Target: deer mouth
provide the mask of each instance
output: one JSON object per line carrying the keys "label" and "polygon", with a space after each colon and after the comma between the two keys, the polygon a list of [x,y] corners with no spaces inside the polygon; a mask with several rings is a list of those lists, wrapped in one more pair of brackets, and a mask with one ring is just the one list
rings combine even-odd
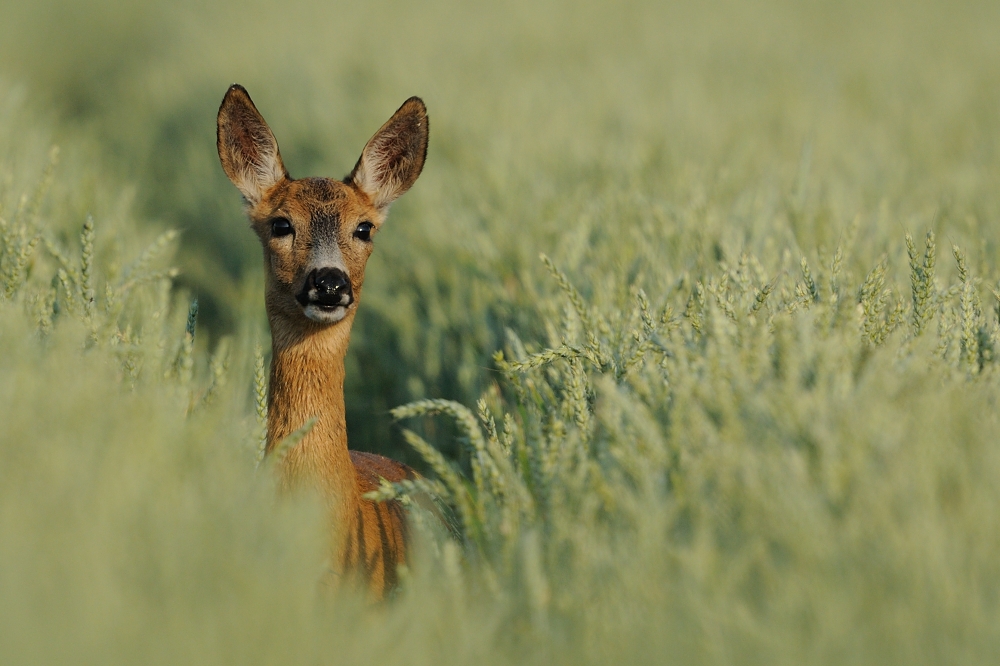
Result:
{"label": "deer mouth", "polygon": [[345,317],[352,303],[351,301],[344,303],[331,303],[318,300],[301,303],[304,315],[311,320],[320,323],[330,324],[338,322]]}
{"label": "deer mouth", "polygon": [[303,312],[308,319],[321,323],[336,323],[345,317],[353,302],[353,298],[349,295],[345,295],[334,298],[306,294],[304,298],[297,294],[296,298],[303,308]]}
{"label": "deer mouth", "polygon": [[334,305],[309,304],[302,309],[307,318],[318,323],[331,324],[341,321],[346,315],[348,310],[348,306]]}

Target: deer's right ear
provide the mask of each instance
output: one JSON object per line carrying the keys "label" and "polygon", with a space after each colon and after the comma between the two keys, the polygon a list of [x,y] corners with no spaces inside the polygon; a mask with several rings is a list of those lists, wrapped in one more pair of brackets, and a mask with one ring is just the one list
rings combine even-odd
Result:
{"label": "deer's right ear", "polygon": [[234,83],[227,92],[219,110],[217,122],[217,148],[224,171],[249,204],[256,205],[268,190],[288,176],[281,159],[276,139],[244,88]]}

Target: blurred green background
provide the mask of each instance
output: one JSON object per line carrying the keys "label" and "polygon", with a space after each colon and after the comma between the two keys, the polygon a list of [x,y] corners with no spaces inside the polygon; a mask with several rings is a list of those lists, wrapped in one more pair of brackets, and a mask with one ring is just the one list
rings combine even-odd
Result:
{"label": "blurred green background", "polygon": [[[1000,4],[995,1],[451,2],[146,2],[1,0],[0,10],[0,269],[6,290],[0,312],[0,648],[11,660],[186,663],[331,661],[607,663],[623,657],[666,663],[988,663],[1000,650],[997,422],[1000,264]],[[314,515],[308,505],[276,506],[252,466],[254,341],[266,344],[260,251],[215,154],[215,111],[229,83],[243,83],[272,128],[292,177],[346,175],[369,137],[410,94],[426,100],[432,125],[427,165],[415,187],[395,205],[367,268],[363,300],[352,335],[346,388],[350,444],[430,468],[404,441],[388,410],[413,400],[443,397],[474,408],[483,395],[513,462],[496,488],[468,481],[482,526],[464,532],[461,552],[438,544],[397,604],[366,614],[354,603],[317,603]],[[472,477],[477,473],[476,436],[445,418],[409,423]],[[201,303],[196,336],[185,337],[185,317],[191,298]],[[576,292],[562,287],[538,257],[549,255]],[[926,259],[925,232],[936,233],[936,262]],[[506,373],[495,351],[528,365]],[[49,146],[61,147],[58,163],[45,177]],[[90,213],[96,237],[80,231]],[[172,287],[161,272],[178,267]]]}
{"label": "blurred green background", "polygon": [[[751,187],[779,197],[795,190],[800,167],[825,174],[822,184],[803,180],[796,196],[812,198],[827,218],[848,218],[888,202],[900,220],[940,206],[953,220],[952,239],[994,243],[969,229],[965,216],[995,214],[995,209],[961,210],[967,189],[995,186],[984,171],[995,171],[998,58],[994,44],[1000,9],[990,3],[825,2],[419,3],[377,2],[124,3],[63,1],[6,4],[0,35],[0,74],[57,119],[55,135],[77,134],[96,144],[95,156],[122,187],[134,187],[136,216],[154,225],[182,230],[179,284],[200,300],[202,325],[216,335],[235,331],[244,296],[261,284],[260,252],[214,153],[214,117],[221,96],[230,82],[244,83],[274,129],[292,176],[346,174],[373,130],[409,95],[422,95],[429,106],[433,130],[428,166],[417,188],[397,204],[368,271],[365,299],[353,337],[349,421],[355,446],[406,456],[389,424],[387,409],[410,399],[445,396],[471,402],[479,395],[506,325],[533,339],[541,329],[532,307],[542,251],[560,258],[578,241],[571,237],[584,218],[603,218],[599,233],[613,233],[615,197],[628,190],[672,206],[707,193],[724,209],[739,206]],[[834,243],[839,225],[801,223],[792,230],[801,248]]]}
{"label": "blurred green background", "polygon": [[[355,445],[405,455],[388,423],[387,408],[421,396],[476,399],[505,325],[536,337],[540,325],[531,310],[541,251],[560,257],[577,241],[567,238],[583,218],[605,217],[607,232],[615,225],[612,199],[627,190],[674,205],[708,191],[724,207],[737,206],[753,186],[780,197],[795,189],[799,166],[828,174],[815,194],[815,204],[842,218],[898,202],[900,219],[963,198],[966,189],[994,185],[983,171],[996,169],[997,12],[994,3],[821,2],[419,3],[381,2],[122,3],[65,1],[5,4],[0,29],[0,75],[57,118],[55,136],[80,135],[97,145],[94,156],[121,185],[135,188],[135,214],[152,225],[182,230],[179,283],[200,300],[202,324],[217,335],[235,331],[244,294],[261,284],[260,252],[244,221],[237,195],[218,167],[213,138],[215,110],[229,82],[244,83],[275,131],[292,175],[344,175],[367,139],[403,99],[415,93],[426,98],[433,125],[428,166],[417,188],[398,204],[372,262],[352,349],[350,424]],[[792,231],[802,248],[835,241],[837,224],[801,224]],[[947,210],[956,242],[970,232],[964,216],[994,211]]]}

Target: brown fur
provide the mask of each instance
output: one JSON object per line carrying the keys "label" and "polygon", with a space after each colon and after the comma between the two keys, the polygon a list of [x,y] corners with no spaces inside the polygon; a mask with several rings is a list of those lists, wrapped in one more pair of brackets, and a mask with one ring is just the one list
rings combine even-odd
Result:
{"label": "brown fur", "polygon": [[[398,502],[372,503],[361,496],[378,488],[380,478],[396,481],[415,477],[406,465],[376,455],[348,450],[343,389],[345,356],[373,242],[360,240],[355,233],[361,223],[370,222],[374,238],[385,219],[389,204],[413,185],[423,166],[427,150],[428,124],[424,103],[416,97],[408,100],[369,141],[350,176],[343,181],[324,178],[291,179],[285,169],[274,136],[242,86],[234,85],[228,90],[218,114],[218,150],[224,170],[243,195],[251,225],[262,243],[265,268],[265,302],[272,334],[272,360],[270,380],[267,444],[268,452],[312,417],[318,419],[311,431],[282,460],[280,474],[284,488],[305,484],[320,488],[326,499],[331,521],[331,566],[335,573],[363,581],[378,599],[397,583],[397,568],[407,560],[407,532],[403,508]],[[329,323],[308,318],[296,296],[317,264],[317,256],[332,257],[349,278],[353,299],[338,322]],[[275,218],[287,219],[295,232],[280,237],[271,231]]]}

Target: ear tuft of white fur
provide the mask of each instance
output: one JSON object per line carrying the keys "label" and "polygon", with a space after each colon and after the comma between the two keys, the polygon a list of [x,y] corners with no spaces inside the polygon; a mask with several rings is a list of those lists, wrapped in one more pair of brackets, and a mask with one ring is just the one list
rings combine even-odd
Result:
{"label": "ear tuft of white fur", "polygon": [[239,190],[250,205],[258,203],[267,191],[288,176],[283,164],[276,139],[244,88],[235,83],[228,90],[220,108],[217,121],[217,146],[221,163],[228,177]]}
{"label": "ear tuft of white fur", "polygon": [[385,208],[410,188],[421,173],[426,157],[429,133],[429,124],[425,105],[420,98],[410,97],[368,142],[348,180],[369,196],[375,206],[380,209]]}

